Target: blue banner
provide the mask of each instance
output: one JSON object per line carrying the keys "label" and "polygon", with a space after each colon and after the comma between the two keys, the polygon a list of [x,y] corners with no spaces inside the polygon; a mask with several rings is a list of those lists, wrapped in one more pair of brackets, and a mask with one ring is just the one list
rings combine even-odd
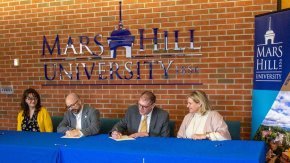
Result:
{"label": "blue banner", "polygon": [[264,140],[268,145],[267,162],[274,161],[286,162],[289,161],[290,151],[290,84],[288,84],[290,80],[290,18],[290,10],[284,10],[279,12],[275,12],[257,16],[255,18],[255,31],[254,62],[254,75],[253,80],[254,84],[253,91],[252,128],[251,137],[256,140]]}

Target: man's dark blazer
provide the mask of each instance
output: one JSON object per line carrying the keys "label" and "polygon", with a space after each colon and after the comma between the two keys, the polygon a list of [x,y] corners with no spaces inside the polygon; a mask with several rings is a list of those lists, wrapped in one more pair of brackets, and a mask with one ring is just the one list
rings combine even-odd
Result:
{"label": "man's dark blazer", "polygon": [[[84,136],[95,135],[99,133],[100,127],[100,114],[98,110],[93,108],[91,108],[87,105],[84,105],[82,112],[81,124],[82,128],[80,131],[82,132]],[[70,111],[66,111],[68,112],[65,112],[63,120],[60,123],[57,128],[57,132],[66,134],[64,133],[68,130],[71,130],[76,128],[76,118],[74,114]]]}
{"label": "man's dark blazer", "polygon": [[[117,131],[122,133],[123,134],[129,134],[127,135],[133,134],[138,132],[140,122],[142,117],[139,112],[138,105],[134,105],[129,107],[125,115],[125,117],[116,124],[115,124],[110,133],[114,131]],[[149,136],[155,136],[168,137],[170,133],[169,130],[169,113],[155,106],[152,112],[149,130]]]}

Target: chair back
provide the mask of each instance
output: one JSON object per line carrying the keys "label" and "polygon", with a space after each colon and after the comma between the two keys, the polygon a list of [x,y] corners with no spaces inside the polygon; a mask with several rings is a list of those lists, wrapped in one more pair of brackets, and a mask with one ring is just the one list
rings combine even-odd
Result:
{"label": "chair back", "polygon": [[52,116],[51,118],[53,126],[53,132],[57,132],[57,128],[60,122],[62,121],[63,117],[61,116]]}
{"label": "chair back", "polygon": [[232,140],[240,140],[240,125],[241,127],[240,121],[226,121],[226,123],[228,127],[228,129],[231,135]]}

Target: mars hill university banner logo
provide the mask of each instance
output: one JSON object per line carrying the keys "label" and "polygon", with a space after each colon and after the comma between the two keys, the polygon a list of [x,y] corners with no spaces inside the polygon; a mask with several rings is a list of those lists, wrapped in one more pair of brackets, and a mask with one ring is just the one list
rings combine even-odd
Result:
{"label": "mars hill university banner logo", "polygon": [[264,43],[260,44],[257,45],[256,56],[255,73],[255,81],[258,82],[281,82],[282,80],[282,74],[283,58],[282,60],[283,54],[283,42],[275,42],[275,33],[271,28],[271,16],[269,19],[268,29],[264,35]]}
{"label": "mars hill university banner logo", "polygon": [[290,10],[282,10],[284,11],[270,13],[256,16],[255,21],[255,53],[254,82],[252,108],[252,128],[251,137],[255,140],[264,140],[268,146],[266,154],[266,162],[290,162],[290,101],[290,63],[290,35],[289,31],[290,27],[290,23],[289,19],[290,14]]}
{"label": "mars hill university banner logo", "polygon": [[[121,3],[120,1],[119,23],[118,28],[113,31],[107,39],[108,46],[110,50],[108,55],[105,54],[104,45],[98,40],[104,36],[100,34],[95,35],[93,39],[87,36],[79,36],[79,54],[74,45],[73,39],[69,36],[63,55],[61,52],[60,41],[59,35],[56,35],[53,45],[47,40],[46,36],[43,36],[42,58],[40,61],[44,62],[44,75],[45,79],[50,81],[63,80],[65,75],[70,80],[81,80],[79,72],[83,70],[87,80],[91,80],[93,77],[93,72],[98,70],[98,80],[112,80],[116,79],[125,80],[133,80],[135,79],[140,80],[146,78],[141,78],[142,75],[147,77],[146,79],[153,80],[154,73],[157,67],[163,71],[163,79],[170,79],[170,76],[174,76],[173,74],[168,74],[174,72],[175,76],[179,75],[199,74],[200,70],[197,65],[182,65],[179,63],[174,66],[174,58],[181,57],[199,57],[203,55],[199,54],[184,54],[183,52],[186,48],[179,47],[179,31],[177,30],[173,31],[174,35],[174,46],[173,51],[177,53],[167,53],[163,54],[159,53],[160,50],[168,52],[169,48],[169,44],[168,40],[169,35],[169,31],[163,31],[163,50],[158,43],[162,40],[158,36],[159,28],[153,28],[153,38],[145,38],[144,35],[145,29],[139,29],[139,51],[144,51],[144,40],[153,40],[153,50],[157,54],[147,55],[132,55],[132,49],[136,39],[129,30],[123,27],[121,11]],[[194,29],[188,31],[189,47],[186,49],[193,50],[200,50],[202,47],[194,47]],[[125,48],[125,54],[127,61],[118,63],[117,57],[118,59],[117,50],[118,48]],[[99,51],[92,51],[89,45],[90,42],[93,42]],[[186,84],[195,85],[200,85],[201,83],[178,83],[184,85]],[[85,49],[89,54],[89,56],[84,56]],[[74,57],[68,57],[69,53],[73,53]],[[46,57],[46,52],[48,52],[51,57]],[[165,60],[159,58],[170,58]],[[143,58],[147,60],[137,60]],[[153,61],[149,61],[151,57]],[[88,60],[85,62],[80,60]],[[147,70],[140,71],[145,68]],[[170,83],[173,84],[179,84],[177,83]],[[112,61],[106,61],[108,60],[114,60]],[[146,73],[145,75],[140,73]]]}

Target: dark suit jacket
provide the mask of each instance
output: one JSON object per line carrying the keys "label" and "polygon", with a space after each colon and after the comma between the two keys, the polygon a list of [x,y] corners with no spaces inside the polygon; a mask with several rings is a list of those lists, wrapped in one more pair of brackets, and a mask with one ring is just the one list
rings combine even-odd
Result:
{"label": "dark suit jacket", "polygon": [[[142,117],[139,112],[137,104],[129,107],[125,115],[125,117],[116,124],[114,126],[110,133],[114,131],[118,131],[122,133],[123,134],[125,133],[129,135],[138,132],[139,125]],[[169,113],[155,106],[152,112],[149,130],[149,136],[155,136],[168,137],[170,133],[169,130]]]}
{"label": "dark suit jacket", "polygon": [[[84,105],[82,112],[81,124],[82,128],[81,131],[85,137],[86,136],[93,135],[98,134],[98,133],[100,129],[100,114],[98,110],[93,108],[91,108],[87,105]],[[65,133],[67,130],[71,130],[76,128],[76,118],[74,114],[70,111],[66,111],[68,112],[65,112],[63,120],[60,123],[57,128],[57,132],[61,133]]]}

